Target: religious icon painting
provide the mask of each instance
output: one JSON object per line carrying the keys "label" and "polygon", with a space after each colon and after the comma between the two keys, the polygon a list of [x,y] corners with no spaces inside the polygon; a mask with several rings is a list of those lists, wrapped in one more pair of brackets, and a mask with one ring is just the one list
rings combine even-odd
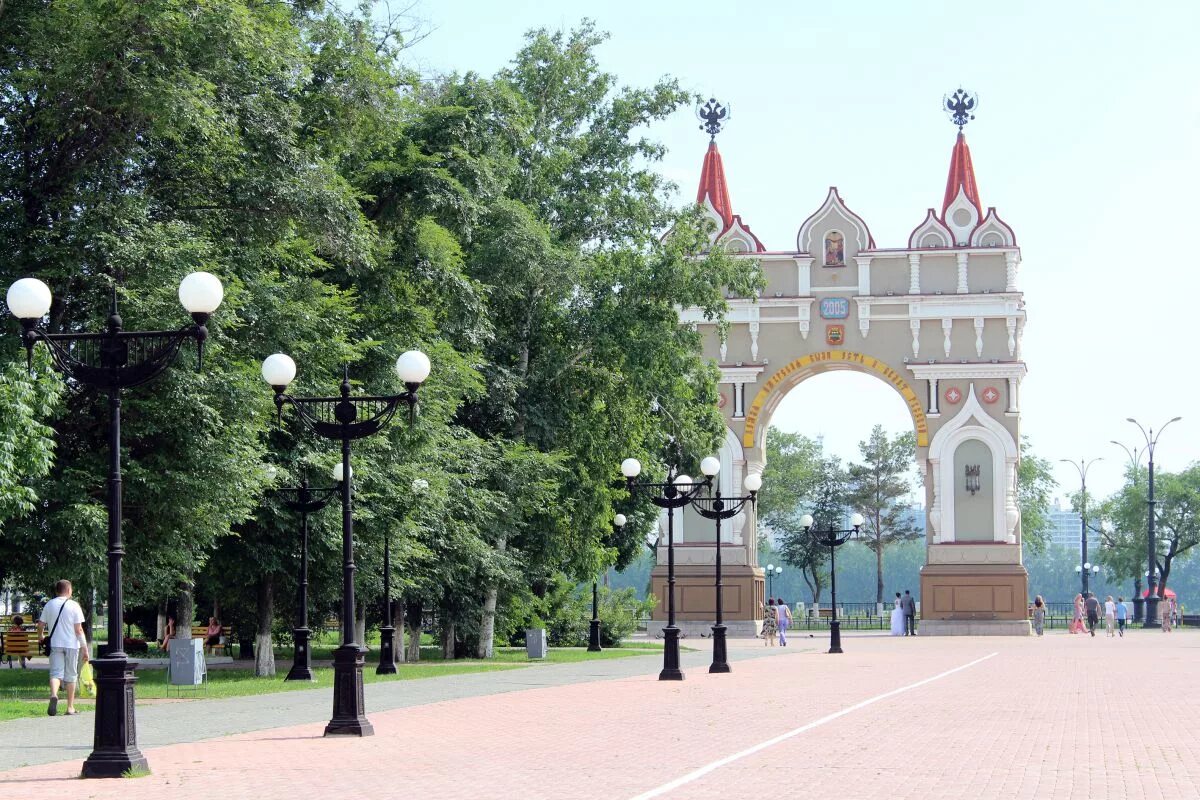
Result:
{"label": "religious icon painting", "polygon": [[844,238],[841,232],[835,231],[831,231],[826,236],[824,241],[825,247],[825,251],[824,266],[845,266],[845,255]]}
{"label": "religious icon painting", "polygon": [[844,342],[845,326],[838,324],[836,325],[830,325],[826,326],[826,340],[827,344],[835,346],[841,346]]}

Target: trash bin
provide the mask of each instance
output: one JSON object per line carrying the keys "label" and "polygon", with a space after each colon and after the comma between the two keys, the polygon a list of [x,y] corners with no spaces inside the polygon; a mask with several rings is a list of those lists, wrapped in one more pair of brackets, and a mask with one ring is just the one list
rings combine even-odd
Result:
{"label": "trash bin", "polygon": [[547,654],[547,643],[546,630],[543,628],[526,629],[526,647],[528,659],[544,659]]}

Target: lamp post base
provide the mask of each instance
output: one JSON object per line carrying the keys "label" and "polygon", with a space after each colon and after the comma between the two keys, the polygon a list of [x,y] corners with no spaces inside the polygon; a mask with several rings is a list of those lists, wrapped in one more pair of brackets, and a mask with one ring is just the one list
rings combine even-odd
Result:
{"label": "lamp post base", "polygon": [[1158,613],[1159,596],[1151,596],[1145,599],[1145,615],[1143,627],[1148,629],[1159,627],[1161,623]]}
{"label": "lamp post base", "polygon": [[135,663],[129,662],[123,653],[118,657],[97,658],[92,661],[98,691],[97,696],[94,741],[94,749],[83,765],[81,778],[120,778],[132,772],[149,772],[148,762],[137,746],[135,715]]}
{"label": "lamp post base", "polygon": [[372,725],[365,716],[365,708],[362,673],[366,650],[355,644],[341,645],[333,652],[334,686],[334,696],[333,715],[324,732],[325,736],[343,735],[356,736],[368,736],[374,733]]}
{"label": "lamp post base", "polygon": [[713,659],[709,669],[709,673],[730,673],[731,669],[727,659],[726,632],[726,626],[722,624],[712,625]]}
{"label": "lamp post base", "polygon": [[381,638],[380,661],[375,674],[396,674],[397,670],[395,658],[394,636],[395,628],[390,625],[380,627]]}
{"label": "lamp post base", "polygon": [[664,665],[659,675],[659,680],[684,680],[684,675],[680,669],[679,637],[680,629],[672,624],[663,628],[664,640]]}
{"label": "lamp post base", "polygon": [[1136,597],[1133,601],[1133,619],[1131,620],[1131,624],[1140,624],[1143,622],[1144,606],[1145,600],[1140,597]]}
{"label": "lamp post base", "polygon": [[602,650],[600,642],[600,619],[593,618],[590,622],[589,639],[589,643],[587,649],[588,652],[599,652]]}
{"label": "lamp post base", "polygon": [[841,646],[840,625],[840,621],[835,620],[830,623],[830,647],[827,652],[831,654],[839,654],[844,653]]}
{"label": "lamp post base", "polygon": [[311,631],[307,628],[297,628],[293,630],[294,644],[293,663],[284,681],[298,681],[315,682],[315,677],[312,672],[311,665],[311,654],[309,643]]}

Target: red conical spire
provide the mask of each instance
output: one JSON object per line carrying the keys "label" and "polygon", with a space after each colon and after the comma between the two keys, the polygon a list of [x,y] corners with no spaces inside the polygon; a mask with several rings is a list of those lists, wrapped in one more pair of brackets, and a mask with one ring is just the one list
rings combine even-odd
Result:
{"label": "red conical spire", "polygon": [[731,224],[733,217],[732,206],[721,157],[714,140],[710,142],[709,147],[704,159],[696,201],[699,205],[704,205],[706,197],[716,213],[723,219],[723,227],[727,228]]}
{"label": "red conical spire", "polygon": [[966,197],[975,207],[981,220],[983,216],[983,212],[979,197],[977,184],[973,168],[970,152],[964,135],[960,129],[952,155],[942,212],[943,219],[948,208],[959,194],[960,189],[964,192]]}

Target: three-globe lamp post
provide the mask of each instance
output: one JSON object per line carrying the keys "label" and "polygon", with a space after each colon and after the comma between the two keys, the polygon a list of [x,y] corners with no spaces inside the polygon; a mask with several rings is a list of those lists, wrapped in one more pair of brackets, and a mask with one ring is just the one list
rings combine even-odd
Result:
{"label": "three-globe lamp post", "polygon": [[1145,428],[1133,418],[1127,418],[1128,422],[1135,424],[1143,434],[1145,441],[1145,450],[1148,454],[1148,486],[1147,559],[1148,565],[1147,576],[1147,593],[1145,605],[1145,620],[1143,624],[1145,628],[1153,628],[1159,623],[1158,615],[1157,560],[1155,528],[1156,528],[1154,452],[1162,432],[1171,424],[1182,419],[1177,416],[1165,423],[1156,435],[1153,428]]}
{"label": "three-globe lamp post", "polygon": [[812,530],[814,520],[811,514],[803,515],[800,522],[806,533],[816,536],[817,543],[830,547],[831,608],[830,635],[830,648],[827,653],[842,653],[840,631],[840,622],[837,617],[836,588],[836,569],[835,560],[836,548],[858,534],[865,521],[863,516],[856,512],[850,518],[851,529]]}
{"label": "three-globe lamp post", "polygon": [[341,617],[342,643],[334,652],[334,700],[332,717],[325,729],[325,735],[373,735],[373,727],[365,715],[362,672],[366,650],[356,639],[354,576],[356,570],[353,553],[353,474],[350,466],[351,442],[377,433],[386,427],[402,404],[408,407],[411,422],[415,413],[418,389],[428,376],[431,366],[428,357],[419,350],[404,352],[396,361],[395,371],[407,390],[399,394],[378,396],[352,395],[348,368],[344,368],[339,397],[296,397],[286,393],[296,374],[296,364],[289,356],[279,353],[264,359],[261,376],[274,389],[276,409],[281,416],[284,404],[291,405],[304,425],[313,433],[341,443],[343,584]]}
{"label": "three-globe lamp post", "polygon": [[98,333],[56,333],[38,324],[50,312],[53,300],[49,286],[35,278],[20,278],[9,287],[6,298],[9,309],[22,325],[21,337],[31,370],[34,347],[39,341],[45,343],[56,368],[76,383],[106,392],[109,406],[109,466],[107,500],[108,528],[108,645],[93,663],[98,691],[94,729],[94,748],[82,767],[83,778],[116,778],[128,773],[148,770],[148,761],[137,746],[135,714],[135,663],[129,660],[123,646],[123,572],[121,440],[120,432],[122,391],[148,382],[160,376],[174,361],[184,340],[195,340],[198,350],[198,368],[202,362],[203,344],[208,335],[206,323],[224,298],[221,281],[206,271],[188,274],[179,285],[178,298],[193,322],[176,330],[126,331],[118,311],[115,286],[105,331]]}
{"label": "three-globe lamp post", "polygon": [[701,461],[701,470],[705,477],[697,482],[685,474],[677,474],[674,465],[669,469],[666,481],[662,482],[637,481],[643,467],[636,458],[626,458],[620,466],[629,493],[645,492],[653,504],[667,511],[668,525],[668,584],[667,595],[668,625],[663,629],[664,641],[664,664],[658,680],[681,680],[685,677],[680,669],[679,639],[680,629],[676,626],[675,611],[674,531],[673,520],[675,509],[684,508],[705,489],[712,485],[712,480],[720,472],[720,460],[710,455]]}
{"label": "three-globe lamp post", "polygon": [[731,671],[727,658],[726,627],[723,623],[722,543],[721,524],[723,520],[730,519],[739,514],[747,503],[755,504],[757,493],[762,487],[762,475],[752,471],[743,481],[747,496],[723,498],[718,484],[713,498],[693,498],[692,505],[701,516],[715,521],[716,532],[715,547],[715,623],[712,627],[713,657],[709,673],[727,673]]}

